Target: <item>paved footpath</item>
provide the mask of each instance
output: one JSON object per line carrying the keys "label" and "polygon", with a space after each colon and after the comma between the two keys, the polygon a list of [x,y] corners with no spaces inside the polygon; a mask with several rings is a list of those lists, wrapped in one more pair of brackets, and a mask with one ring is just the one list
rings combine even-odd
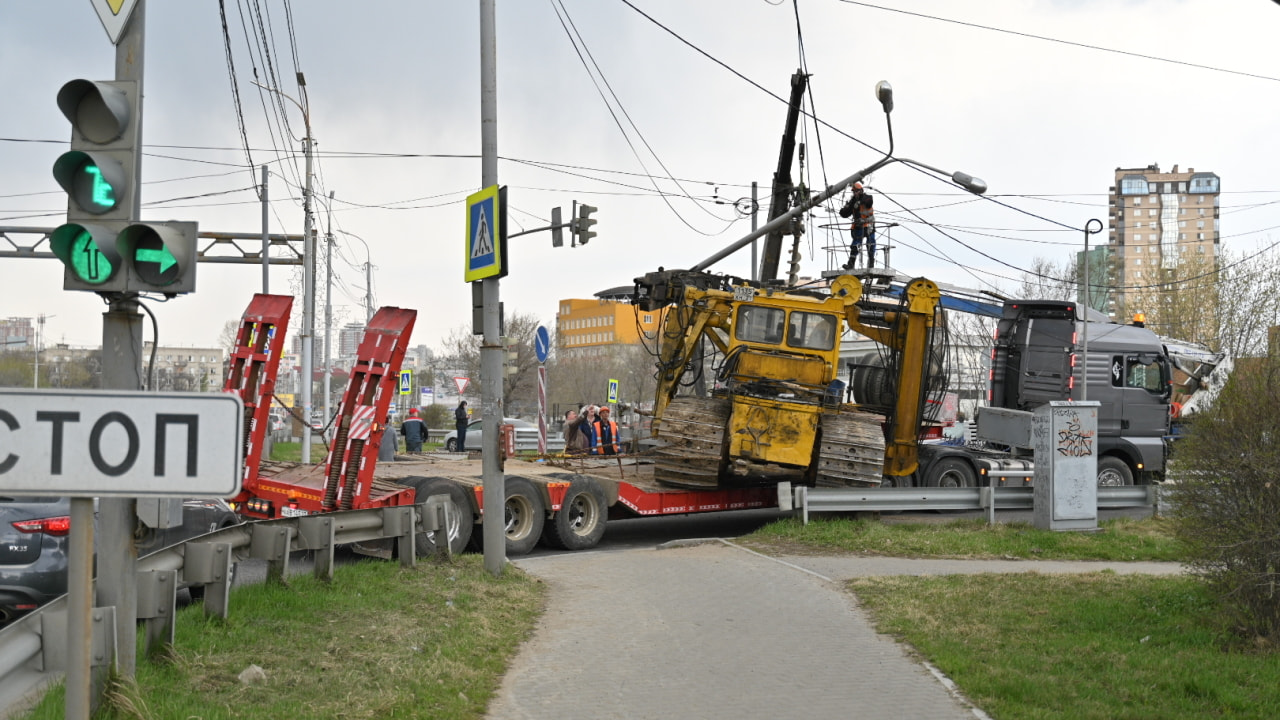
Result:
{"label": "paved footpath", "polygon": [[771,718],[968,719],[988,717],[965,700],[939,672],[914,659],[891,638],[877,634],[853,597],[835,581],[861,575],[966,572],[1080,572],[1110,567],[1119,571],[1175,573],[1181,570],[1174,564],[1077,563],[1029,561],[953,561],[876,558],[791,557],[772,559],[720,540],[669,548],[559,554],[517,560],[516,565],[549,584],[549,608],[532,639],[521,648],[487,714],[488,720],[729,719]]}

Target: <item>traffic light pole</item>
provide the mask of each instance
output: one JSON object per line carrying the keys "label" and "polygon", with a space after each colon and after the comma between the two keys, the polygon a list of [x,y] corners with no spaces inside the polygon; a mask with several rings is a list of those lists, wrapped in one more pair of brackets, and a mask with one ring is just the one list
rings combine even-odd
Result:
{"label": "traffic light pole", "polygon": [[[135,498],[101,498],[99,502],[99,521],[97,605],[115,607],[116,631],[116,670],[124,676],[133,678],[136,668],[136,574],[137,552],[134,536],[137,519]],[[142,320],[136,299],[122,295],[112,298],[108,311],[103,314],[103,388],[137,391],[141,388]],[[143,93],[146,1],[138,0],[131,17],[116,46],[115,77],[117,81],[134,81],[140,99]],[[137,104],[138,145],[132,155],[132,178],[141,179],[141,152],[142,102]],[[140,221],[140,193],[136,189],[130,193],[129,221]]]}

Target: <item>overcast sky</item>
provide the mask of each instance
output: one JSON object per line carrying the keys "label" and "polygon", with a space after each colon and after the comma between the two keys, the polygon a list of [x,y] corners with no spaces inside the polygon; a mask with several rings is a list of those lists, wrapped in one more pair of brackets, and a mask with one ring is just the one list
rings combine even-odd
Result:
{"label": "overcast sky", "polygon": [[[587,297],[658,267],[689,267],[750,232],[750,220],[733,209],[755,181],[765,198],[777,160],[790,76],[801,66],[812,76],[803,178],[818,189],[876,161],[889,144],[883,114],[872,89],[882,79],[894,85],[894,154],[986,179],[991,200],[977,200],[950,184],[898,163],[870,178],[881,220],[894,220],[892,265],[902,273],[973,288],[1010,287],[1038,255],[1060,261],[1082,246],[1085,221],[1107,218],[1106,198],[1116,167],[1193,168],[1222,176],[1221,237],[1229,251],[1255,251],[1279,240],[1276,121],[1280,114],[1279,6],[1269,0],[881,0],[871,3],[830,0],[497,0],[499,182],[509,187],[512,231],[546,226],[553,206],[597,205],[598,235],[586,248],[552,248],[549,232],[511,239],[512,268],[500,291],[508,312],[534,313],[551,328],[560,298]],[[463,281],[464,199],[481,185],[478,2],[225,0],[227,23],[249,150],[241,140],[217,1],[150,2],[146,14],[143,219],[197,220],[204,231],[259,232],[262,212],[254,187],[262,164],[270,165],[271,231],[302,233],[302,115],[286,100],[291,138],[266,121],[272,100],[248,81],[270,82],[248,12],[260,8],[280,90],[300,100],[295,70],[304,72],[318,149],[316,192],[331,203],[338,285],[333,302],[340,321],[363,320],[364,263],[371,258],[376,303],[418,309],[414,343],[438,347],[450,332],[469,323],[470,290]],[[52,179],[51,164],[67,147],[70,128],[55,106],[58,89],[71,78],[112,79],[115,52],[88,0],[0,0],[0,226],[54,227],[65,219],[65,196]],[[48,315],[47,343],[100,344],[102,303],[94,293],[64,292],[56,260],[0,259],[0,317]],[[154,305],[162,344],[210,346],[262,286],[259,266],[201,264],[196,294]],[[826,212],[809,220],[801,273],[812,275],[842,261],[822,249],[847,241]],[[748,250],[712,268],[740,276],[750,275]],[[272,270],[274,293],[300,287],[295,270]],[[319,228],[330,226],[328,207],[318,203]]]}

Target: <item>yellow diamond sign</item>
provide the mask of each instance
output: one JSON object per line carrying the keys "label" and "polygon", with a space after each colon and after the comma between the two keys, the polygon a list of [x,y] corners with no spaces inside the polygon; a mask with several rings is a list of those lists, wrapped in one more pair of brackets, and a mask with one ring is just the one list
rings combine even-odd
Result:
{"label": "yellow diamond sign", "polygon": [[137,0],[90,0],[102,23],[112,44],[117,44],[121,36],[134,8],[138,4]]}

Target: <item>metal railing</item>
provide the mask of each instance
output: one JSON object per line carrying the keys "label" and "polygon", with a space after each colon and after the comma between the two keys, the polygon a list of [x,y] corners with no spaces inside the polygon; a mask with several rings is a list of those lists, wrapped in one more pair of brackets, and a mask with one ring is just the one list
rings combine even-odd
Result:
{"label": "metal railing", "polygon": [[[204,614],[228,618],[229,594],[234,577],[233,562],[251,559],[267,561],[267,582],[284,581],[293,551],[314,551],[314,574],[321,579],[333,580],[335,546],[377,540],[396,539],[401,566],[413,566],[417,559],[414,535],[448,526],[449,496],[436,494],[415,505],[347,511],[247,523],[210,533],[139,558],[137,565],[137,616],[144,629],[144,656],[174,642],[178,589],[193,585],[204,586]],[[0,718],[8,718],[27,699],[64,674],[67,661],[67,596],[62,596],[0,629]],[[114,654],[114,607],[92,608],[92,663],[96,671],[110,667]],[[437,552],[448,553],[448,542],[436,543]]]}
{"label": "metal railing", "polygon": [[[827,512],[948,510],[955,511],[987,510],[989,522],[994,522],[994,510],[1032,510],[1034,506],[1034,487],[898,488],[887,487],[869,488],[817,488],[795,487],[794,507],[800,510],[803,522],[808,523],[810,514]],[[1141,486],[1113,486],[1097,488],[1097,508],[1102,509],[1133,507],[1157,507],[1159,486]]]}

